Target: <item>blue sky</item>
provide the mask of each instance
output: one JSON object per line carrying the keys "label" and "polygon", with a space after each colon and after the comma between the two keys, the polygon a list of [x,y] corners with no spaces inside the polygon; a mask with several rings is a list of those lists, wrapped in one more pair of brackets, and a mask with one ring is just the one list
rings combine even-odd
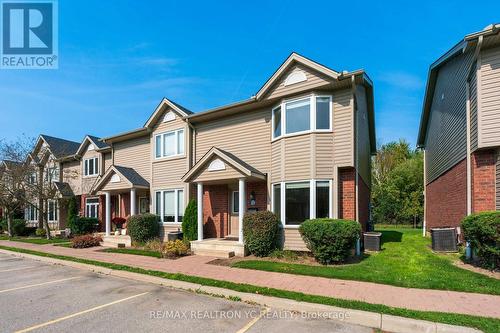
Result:
{"label": "blue sky", "polygon": [[480,30],[488,24],[500,21],[500,1],[482,1],[484,10],[478,10],[468,1],[417,1],[413,2],[393,1],[320,2],[310,1],[213,1],[209,2],[123,1],[59,0],[59,70],[0,70],[0,137],[12,140],[22,133],[32,136],[42,133],[79,141],[87,134],[106,136],[141,127],[162,98],[167,97],[196,112],[248,98],[254,94],[289,54],[294,51],[336,70],[365,69],[374,82],[377,140],[381,143],[404,138],[414,145],[416,140],[428,66],[468,33]]}

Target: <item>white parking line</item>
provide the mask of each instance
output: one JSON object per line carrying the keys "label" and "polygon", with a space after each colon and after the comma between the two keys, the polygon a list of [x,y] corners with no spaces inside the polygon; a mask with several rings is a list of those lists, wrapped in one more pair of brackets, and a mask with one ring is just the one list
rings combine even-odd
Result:
{"label": "white parking line", "polygon": [[262,311],[260,312],[259,316],[253,319],[249,322],[242,328],[236,333],[245,333],[266,314],[269,312],[270,308],[267,308],[267,307]]}
{"label": "white parking line", "polygon": [[140,294],[139,294],[122,299],[109,303],[92,308],[79,312],[53,320],[21,330],[20,330],[15,333],[22,333],[27,332],[47,326],[78,316],[110,306],[116,304],[135,298],[148,294],[150,292],[145,292]]}
{"label": "white parking line", "polygon": [[36,267],[38,266],[29,266],[25,267],[17,268],[2,270],[0,270],[0,273],[4,272],[8,272],[22,270]]}
{"label": "white parking line", "polygon": [[0,289],[0,293],[3,293],[18,290],[23,289],[40,286],[60,282],[76,279],[80,278],[78,277],[70,277],[72,278],[68,278],[51,281],[41,283],[37,284],[30,285],[19,287],[1,290]]}

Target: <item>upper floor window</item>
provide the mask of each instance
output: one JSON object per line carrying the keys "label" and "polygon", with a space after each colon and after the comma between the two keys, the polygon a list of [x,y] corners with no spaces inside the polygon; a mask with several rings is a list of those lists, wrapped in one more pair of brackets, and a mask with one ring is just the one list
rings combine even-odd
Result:
{"label": "upper floor window", "polygon": [[37,180],[37,172],[35,171],[31,173],[30,174],[28,177],[28,183],[31,184],[36,184]]}
{"label": "upper floor window", "polygon": [[[55,166],[51,167],[46,168],[45,175],[45,181],[50,182],[55,182],[59,181],[59,168]],[[36,177],[35,180],[36,182]]]}
{"label": "upper floor window", "polygon": [[274,108],[272,116],[273,120],[272,129],[273,127],[273,138],[278,138],[284,136],[313,131],[332,131],[332,96],[320,96],[312,95],[308,97],[289,101],[284,101],[278,106]]}
{"label": "upper floor window", "polygon": [[184,132],[183,128],[178,130],[172,131],[156,135],[155,138],[155,157],[158,158],[182,155],[184,154]]}
{"label": "upper floor window", "polygon": [[94,157],[94,158],[85,159],[84,162],[84,176],[94,176],[98,175],[99,171],[99,159],[98,157]]}

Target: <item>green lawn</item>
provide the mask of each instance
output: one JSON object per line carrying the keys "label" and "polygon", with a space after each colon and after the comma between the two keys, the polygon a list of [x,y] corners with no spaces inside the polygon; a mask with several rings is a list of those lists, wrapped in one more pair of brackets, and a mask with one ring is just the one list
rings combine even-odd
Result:
{"label": "green lawn", "polygon": [[42,245],[45,244],[68,243],[69,241],[68,239],[58,238],[52,238],[50,239],[34,237],[12,237],[14,238],[7,239],[11,241],[29,243]]}
{"label": "green lawn", "polygon": [[103,252],[118,253],[128,254],[146,256],[160,258],[162,257],[161,253],[154,251],[138,249],[130,248],[110,248],[102,250]]}
{"label": "green lawn", "polygon": [[317,266],[277,262],[262,260],[245,260],[234,263],[232,267],[244,268],[268,271],[350,280],[367,281],[404,287],[448,290],[500,295],[500,280],[495,279],[454,266],[452,262],[458,258],[458,254],[446,255],[438,255],[429,250],[430,239],[422,237],[422,231],[404,228],[393,230],[382,228],[383,251],[376,253],[366,254],[364,258],[360,263],[332,266]]}
{"label": "green lawn", "polygon": [[486,333],[496,333],[500,332],[500,319],[458,314],[434,312],[409,310],[400,308],[389,307],[384,305],[367,303],[359,301],[344,300],[321,296],[309,295],[301,293],[270,288],[259,287],[247,284],[242,284],[175,273],[169,273],[151,270],[147,270],[140,268],[66,256],[58,255],[12,247],[0,246],[0,249],[65,260],[99,266],[117,270],[127,271],[160,277],[173,280],[177,280],[195,283],[207,286],[211,286],[229,289],[241,292],[252,293],[313,303],[323,304],[345,308],[362,310],[411,318],[464,326],[473,327],[481,330]]}

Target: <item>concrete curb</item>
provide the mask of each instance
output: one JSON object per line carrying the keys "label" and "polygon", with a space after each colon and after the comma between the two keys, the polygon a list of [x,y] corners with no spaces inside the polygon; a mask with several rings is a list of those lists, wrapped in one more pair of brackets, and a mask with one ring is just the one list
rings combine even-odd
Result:
{"label": "concrete curb", "polygon": [[198,292],[230,298],[238,298],[245,302],[257,304],[282,310],[311,313],[327,313],[333,316],[337,315],[339,320],[349,323],[395,333],[414,333],[418,332],[429,333],[478,333],[482,331],[472,328],[431,322],[365,311],[349,309],[313,303],[302,302],[281,298],[249,293],[245,293],[217,287],[208,286],[187,282],[174,280],[142,274],[106,268],[87,264],[11,251],[0,249],[0,253],[7,254],[53,264],[57,264],[74,268],[117,277],[129,279],[136,281],[155,284],[176,289]]}

